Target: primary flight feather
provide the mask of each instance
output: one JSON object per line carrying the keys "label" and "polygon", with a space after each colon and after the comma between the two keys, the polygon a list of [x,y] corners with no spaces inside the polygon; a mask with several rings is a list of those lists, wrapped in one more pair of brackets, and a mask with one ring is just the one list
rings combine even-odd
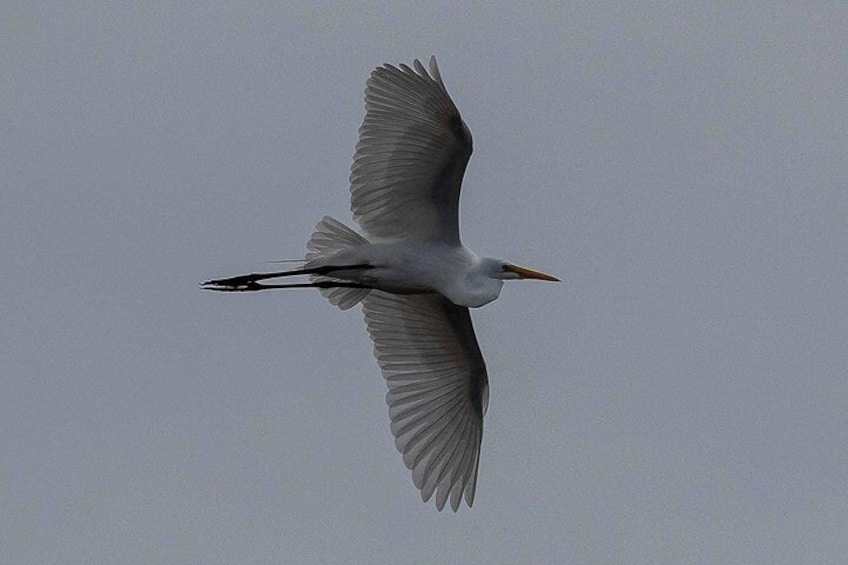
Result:
{"label": "primary flight feather", "polygon": [[[351,175],[351,210],[365,237],[329,216],[321,220],[307,245],[306,264],[298,270],[244,275],[202,283],[207,290],[246,291],[315,286],[335,305],[345,310],[361,303],[376,357],[389,389],[386,397],[395,442],[425,503],[434,495],[440,511],[448,501],[455,512],[463,498],[470,507],[475,497],[484,417],[488,402],[487,370],[475,336],[468,308],[482,306],[498,298],[504,280],[519,279],[559,280],[554,277],[496,259],[479,257],[460,243],[458,208],[462,177],[472,152],[472,137],[444,86],[435,59],[431,57],[428,72],[417,59],[412,67],[385,65],[374,70],[366,84],[365,97],[366,116],[360,129]],[[296,275],[308,275],[311,282],[270,284],[259,281]]]}

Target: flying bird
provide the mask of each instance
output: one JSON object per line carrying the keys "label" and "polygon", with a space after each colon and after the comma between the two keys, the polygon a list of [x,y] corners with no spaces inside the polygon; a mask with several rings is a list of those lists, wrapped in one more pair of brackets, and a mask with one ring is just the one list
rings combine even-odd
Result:
{"label": "flying bird", "polygon": [[[361,302],[377,360],[388,386],[387,401],[395,443],[425,503],[435,494],[437,509],[442,510],[448,500],[456,512],[463,497],[470,508],[475,497],[484,419],[488,403],[488,380],[486,367],[468,311],[498,299],[504,280],[529,279],[558,282],[558,278],[498,259],[478,256],[461,244],[458,213],[461,182],[472,151],[472,136],[445,88],[435,58],[431,57],[428,70],[420,63],[378,66],[371,74],[365,89],[365,118],[361,126],[350,177],[351,211],[364,236],[329,216],[320,219],[309,241],[303,267],[281,272],[250,274],[202,282],[203,289],[241,292],[285,288],[314,287],[343,311]],[[304,274],[310,281],[279,284],[261,281]]]}

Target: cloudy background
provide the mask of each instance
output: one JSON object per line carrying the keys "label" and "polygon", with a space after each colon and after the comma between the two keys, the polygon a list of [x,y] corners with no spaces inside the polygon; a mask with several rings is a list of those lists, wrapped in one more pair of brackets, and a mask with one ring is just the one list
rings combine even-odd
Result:
{"label": "cloudy background", "polygon": [[[848,9],[839,3],[639,3],[493,8],[486,4],[250,4],[10,2],[0,6],[0,533],[1,563],[296,563],[535,562],[676,564],[843,563],[848,550],[848,238]],[[463,195],[463,235],[467,246],[563,277],[564,284],[513,283],[474,319],[490,373],[491,388],[476,504],[455,514],[423,504],[391,440],[382,383],[358,309],[340,313],[312,291],[227,295],[198,291],[198,281],[275,267],[268,260],[300,257],[315,222],[325,213],[349,222],[347,177],[363,109],[363,83],[375,65],[437,55],[446,84],[476,138]]]}

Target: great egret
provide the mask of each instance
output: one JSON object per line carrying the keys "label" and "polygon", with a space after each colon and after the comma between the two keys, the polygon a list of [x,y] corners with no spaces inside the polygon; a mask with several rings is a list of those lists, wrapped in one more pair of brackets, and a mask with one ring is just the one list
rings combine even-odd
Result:
{"label": "great egret", "polygon": [[[442,510],[448,498],[455,512],[463,497],[470,508],[475,495],[484,417],[488,402],[488,381],[486,367],[475,336],[468,308],[482,306],[498,298],[504,280],[527,279],[558,281],[555,277],[493,258],[479,257],[460,243],[458,209],[461,181],[472,150],[472,137],[445,88],[435,58],[431,57],[428,72],[417,59],[412,67],[385,65],[372,71],[365,90],[366,114],[360,132],[350,178],[352,213],[367,239],[331,217],[323,217],[309,240],[304,268],[280,272],[250,274],[202,283],[205,289],[224,291],[255,291],[280,288],[316,287],[335,305],[345,310],[361,302],[379,366],[388,385],[387,401],[395,443],[425,503],[435,492],[437,509]],[[258,281],[294,275],[309,275],[311,283],[265,284]]]}

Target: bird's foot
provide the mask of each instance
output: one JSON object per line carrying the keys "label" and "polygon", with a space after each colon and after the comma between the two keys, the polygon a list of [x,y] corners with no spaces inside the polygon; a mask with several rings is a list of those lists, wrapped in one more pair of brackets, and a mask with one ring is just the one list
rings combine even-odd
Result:
{"label": "bird's foot", "polygon": [[205,290],[210,290],[226,292],[233,292],[256,291],[263,289],[263,285],[258,284],[253,275],[242,275],[229,278],[212,280],[201,283],[201,288]]}

